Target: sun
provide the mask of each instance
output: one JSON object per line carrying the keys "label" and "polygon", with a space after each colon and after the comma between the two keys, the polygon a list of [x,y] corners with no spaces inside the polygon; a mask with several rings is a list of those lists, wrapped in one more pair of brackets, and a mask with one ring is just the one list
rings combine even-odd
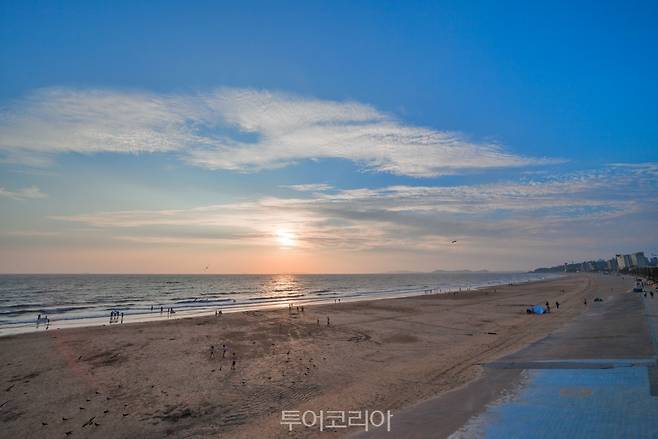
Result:
{"label": "sun", "polygon": [[293,233],[287,230],[283,229],[278,229],[275,233],[276,239],[280,246],[284,248],[290,248],[295,246],[296,242],[295,237]]}

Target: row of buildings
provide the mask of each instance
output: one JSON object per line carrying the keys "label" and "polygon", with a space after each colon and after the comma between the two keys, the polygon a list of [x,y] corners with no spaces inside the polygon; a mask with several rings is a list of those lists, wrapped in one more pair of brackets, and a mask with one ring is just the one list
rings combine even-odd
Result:
{"label": "row of buildings", "polygon": [[544,267],[534,270],[534,272],[591,272],[596,271],[609,272],[628,271],[634,269],[648,267],[658,267],[658,258],[654,255],[650,260],[645,256],[643,251],[630,254],[618,254],[613,258],[608,260],[598,259],[600,260],[585,261],[577,263],[566,263],[551,267]]}

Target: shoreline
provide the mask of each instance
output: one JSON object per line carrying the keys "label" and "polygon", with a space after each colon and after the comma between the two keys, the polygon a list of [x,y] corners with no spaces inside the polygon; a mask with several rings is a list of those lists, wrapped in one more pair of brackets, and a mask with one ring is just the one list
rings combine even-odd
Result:
{"label": "shoreline", "polygon": [[[125,312],[126,323],[149,322],[156,322],[172,320],[183,318],[195,318],[213,315],[216,310],[220,310],[224,313],[229,313],[283,309],[290,303],[297,305],[312,306],[331,304],[334,299],[340,299],[343,303],[354,302],[384,300],[420,296],[428,294],[446,294],[458,292],[474,291],[486,288],[496,288],[501,286],[510,285],[510,283],[493,283],[489,282],[471,287],[457,287],[445,290],[439,287],[413,288],[402,290],[368,292],[358,291],[339,294],[335,292],[324,297],[314,297],[301,295],[248,299],[252,301],[236,303],[233,299],[228,298],[211,305],[202,305],[191,307],[178,305],[174,303],[165,305],[173,307],[181,315],[172,316],[158,312],[159,305],[151,311],[136,312]],[[110,323],[106,312],[104,316],[90,317],[76,317],[56,318],[51,320],[48,330],[56,330],[74,328],[85,328],[101,326],[113,326],[118,322]],[[44,323],[37,325],[35,321],[8,324],[0,327],[0,337],[47,330]],[[524,284],[554,279],[564,276],[563,274],[539,274],[543,278],[518,281],[511,284]],[[511,273],[515,274],[532,274],[530,273]]]}
{"label": "shoreline", "polygon": [[[390,410],[394,413],[470,382],[482,373],[480,364],[519,350],[567,323],[583,312],[583,297],[593,298],[602,288],[620,295],[630,280],[615,276],[581,274],[523,284],[452,294],[419,295],[413,297],[310,306],[303,313],[284,309],[227,314],[220,317],[184,318],[161,322],[133,323],[120,326],[70,329],[0,337],[0,380],[6,388],[13,385],[0,414],[11,437],[29,437],[37,431],[54,437],[72,429],[76,435],[89,417],[96,416],[100,436],[157,438],[167,434],[177,437],[290,437],[287,429],[280,424],[281,410]],[[544,316],[525,315],[526,305],[560,300],[560,310]],[[305,427],[295,429],[295,437],[315,437],[319,431]],[[345,429],[326,433],[330,436],[353,434],[359,430]],[[222,359],[221,345],[227,345],[227,358]],[[237,363],[235,370],[230,367],[234,352]]]}

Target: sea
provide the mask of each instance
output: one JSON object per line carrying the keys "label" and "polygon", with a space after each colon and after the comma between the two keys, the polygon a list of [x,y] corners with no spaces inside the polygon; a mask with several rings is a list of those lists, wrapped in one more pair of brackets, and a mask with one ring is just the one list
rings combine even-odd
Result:
{"label": "sea", "polygon": [[[432,273],[354,274],[200,275],[121,275],[87,274],[0,275],[0,335],[82,326],[108,325],[111,311],[123,313],[125,322],[145,321],[206,315],[211,315],[220,310],[224,313],[284,307],[292,303],[296,306],[411,296],[432,293],[436,294],[545,279],[557,276],[549,273],[436,272]],[[176,314],[166,313],[171,307]]]}

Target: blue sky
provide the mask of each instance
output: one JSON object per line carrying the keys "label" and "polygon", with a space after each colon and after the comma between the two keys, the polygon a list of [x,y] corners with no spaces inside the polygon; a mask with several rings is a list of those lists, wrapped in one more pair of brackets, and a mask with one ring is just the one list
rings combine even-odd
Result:
{"label": "blue sky", "polygon": [[[382,271],[398,269],[467,268],[520,269],[624,251],[656,249],[658,242],[649,232],[656,224],[658,116],[658,7],[655,2],[549,3],[530,5],[525,2],[191,2],[4,2],[0,3],[0,233],[2,271],[196,271],[210,260],[217,272],[282,271]],[[281,235],[294,236],[295,245],[282,245]],[[446,246],[453,236],[460,245]]]}

